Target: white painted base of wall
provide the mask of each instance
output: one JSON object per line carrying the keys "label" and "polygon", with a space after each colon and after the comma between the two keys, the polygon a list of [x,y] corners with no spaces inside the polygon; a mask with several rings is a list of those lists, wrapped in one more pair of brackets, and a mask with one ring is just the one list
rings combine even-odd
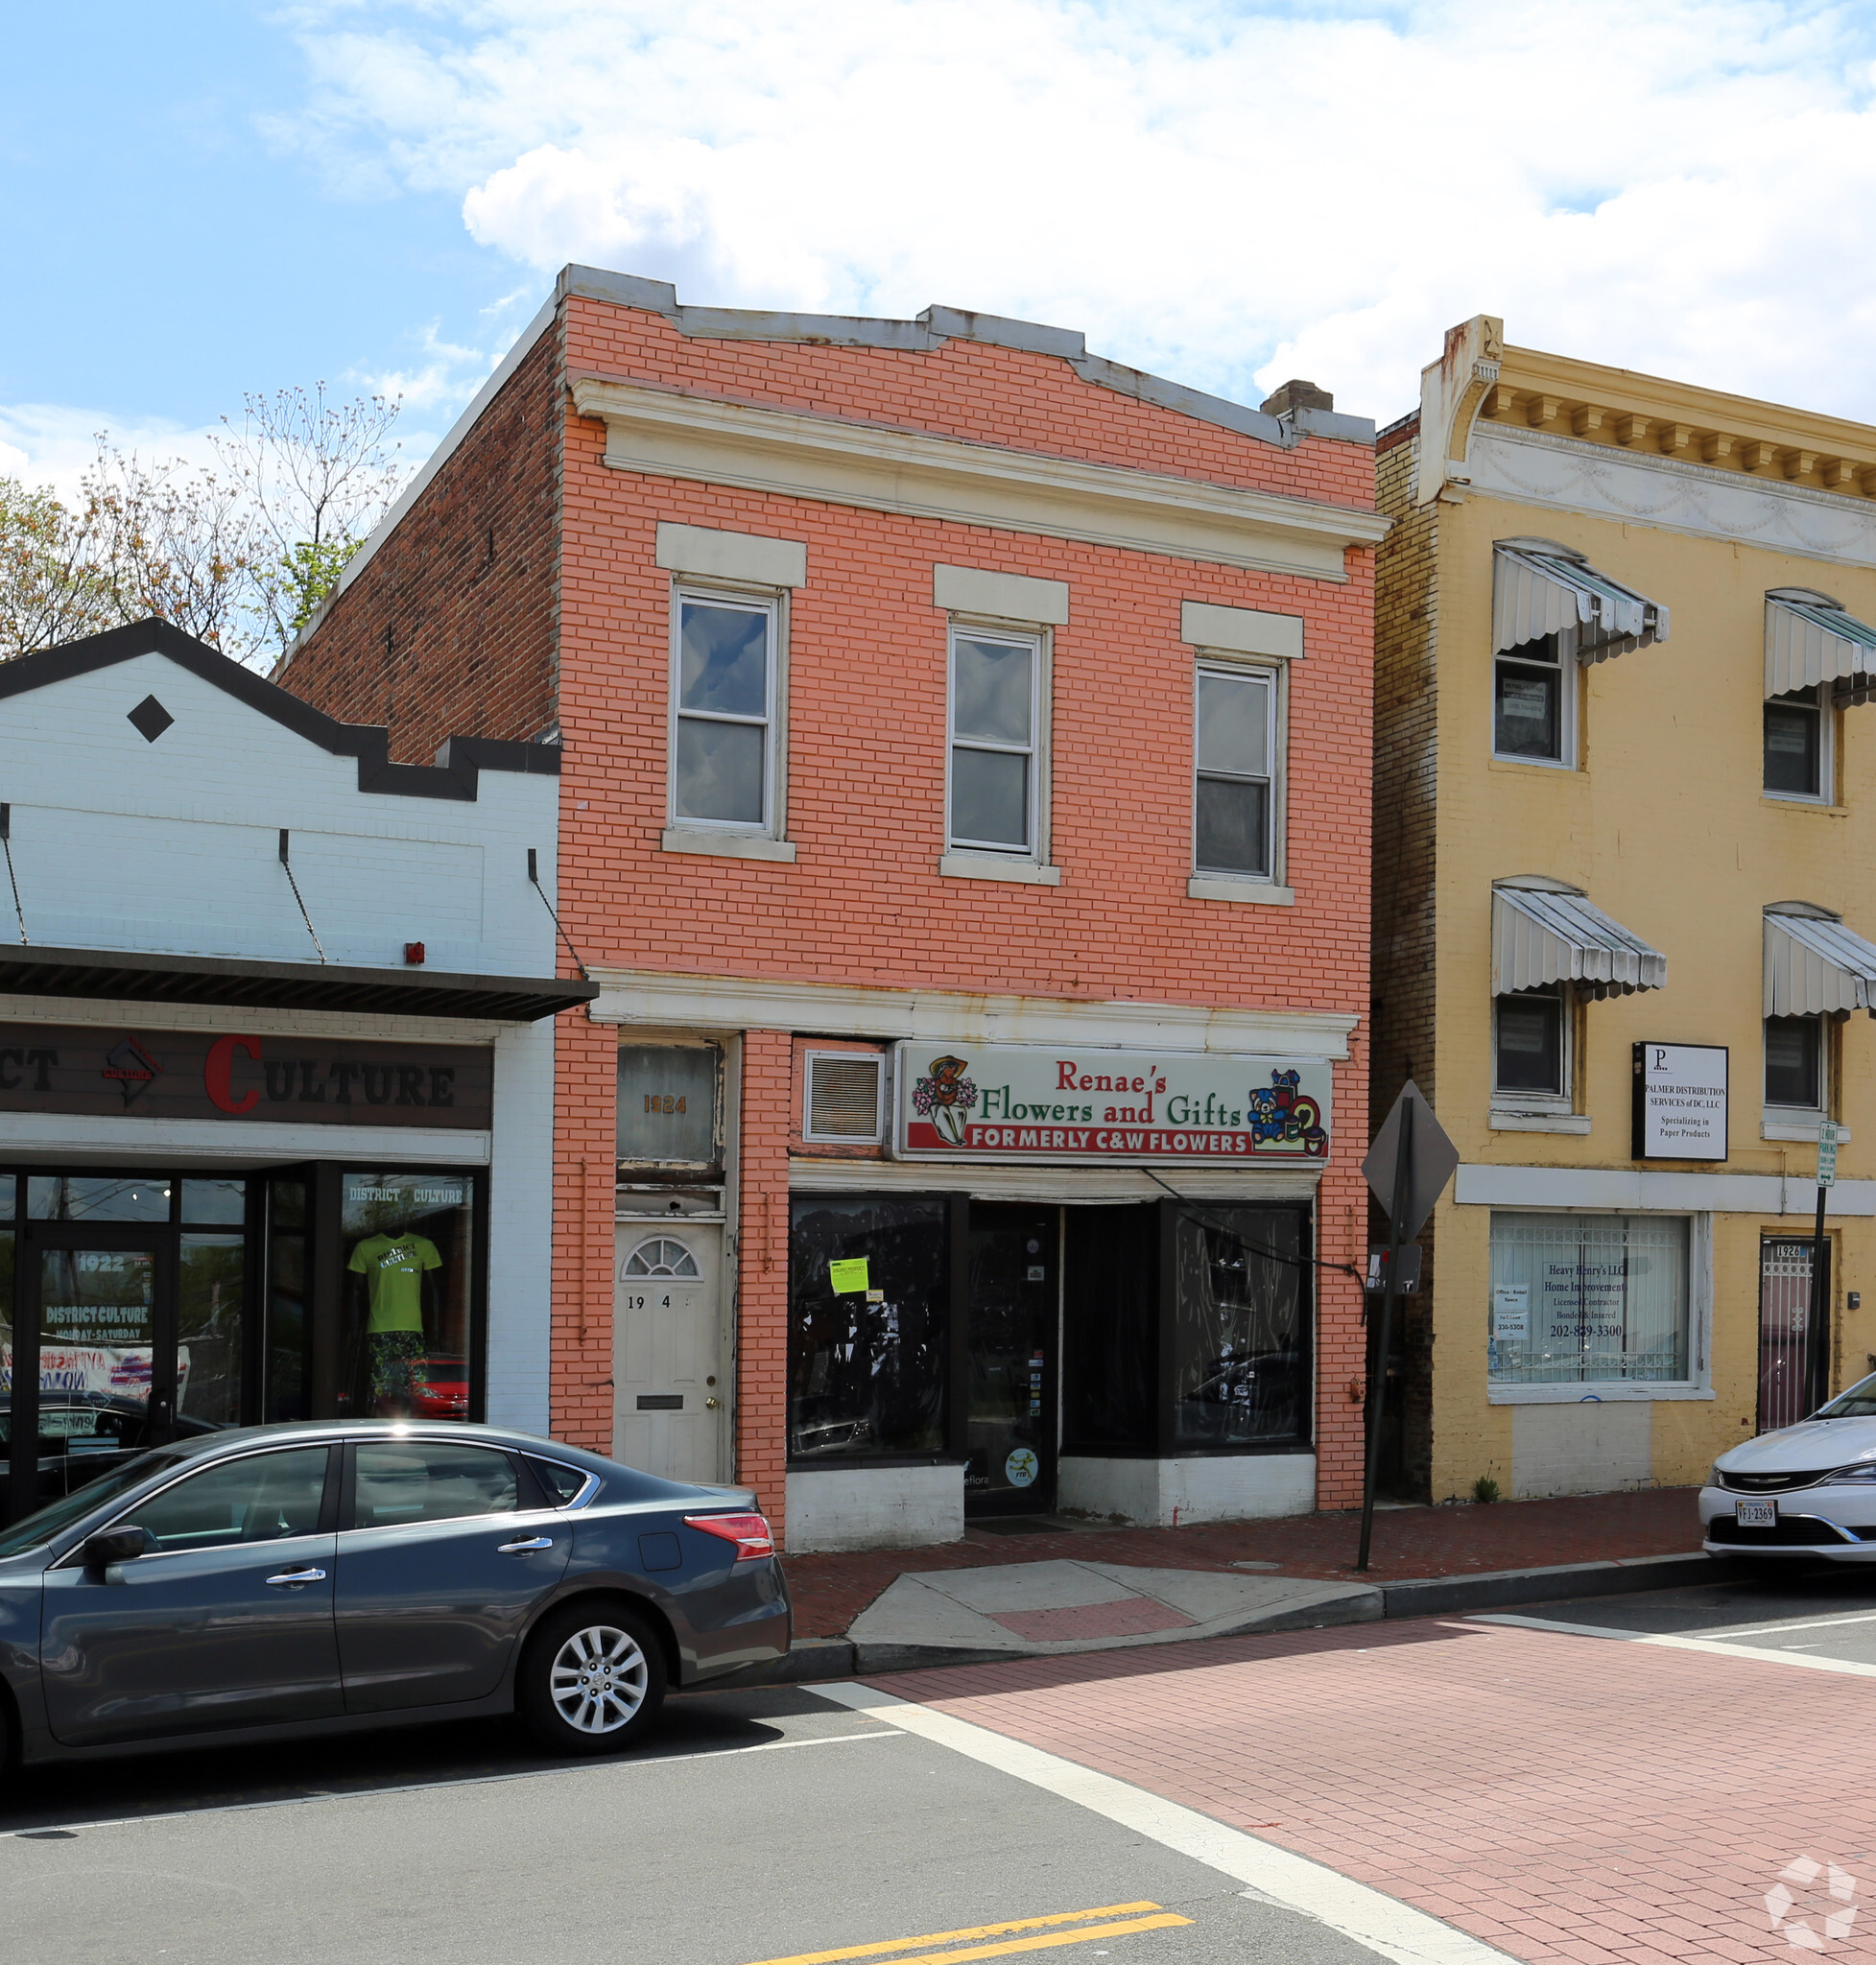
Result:
{"label": "white painted base of wall", "polygon": [[1644,1485],[1652,1479],[1651,1404],[1627,1401],[1522,1406],[1513,1409],[1511,1498],[1518,1500],[1628,1490]]}
{"label": "white painted base of wall", "polygon": [[1316,1460],[1313,1453],[1210,1456],[1189,1459],[1106,1458],[1064,1456],[1058,1466],[1058,1508],[1152,1527],[1313,1513],[1316,1505]]}
{"label": "white painted base of wall", "polygon": [[964,1532],[962,1464],[943,1466],[861,1468],[845,1467],[791,1471],[787,1476],[785,1547],[788,1552],[913,1547],[961,1541]]}

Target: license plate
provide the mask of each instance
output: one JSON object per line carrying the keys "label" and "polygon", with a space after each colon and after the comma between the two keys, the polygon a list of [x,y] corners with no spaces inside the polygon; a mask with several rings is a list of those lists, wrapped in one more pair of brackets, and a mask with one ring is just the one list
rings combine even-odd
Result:
{"label": "license plate", "polygon": [[1776,1527],[1777,1519],[1775,1500],[1741,1500],[1736,1503],[1736,1520],[1739,1526],[1767,1528]]}

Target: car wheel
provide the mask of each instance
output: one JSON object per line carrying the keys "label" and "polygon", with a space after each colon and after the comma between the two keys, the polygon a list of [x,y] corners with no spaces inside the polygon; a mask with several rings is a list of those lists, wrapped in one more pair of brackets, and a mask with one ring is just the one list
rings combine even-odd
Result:
{"label": "car wheel", "polygon": [[590,1755],[617,1751],[640,1740],[653,1722],[665,1696],[666,1673],[662,1647],[645,1619],[620,1605],[603,1602],[570,1605],[547,1618],[533,1636],[520,1666],[516,1707],[537,1741],[555,1753]]}

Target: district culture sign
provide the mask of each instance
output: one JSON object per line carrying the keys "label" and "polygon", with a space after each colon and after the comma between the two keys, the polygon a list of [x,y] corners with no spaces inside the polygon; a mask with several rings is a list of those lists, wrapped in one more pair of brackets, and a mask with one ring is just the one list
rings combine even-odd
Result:
{"label": "district culture sign", "polygon": [[922,1159],[1235,1161],[1326,1158],[1329,1150],[1332,1074],[1327,1062],[1239,1054],[1185,1054],[1035,1046],[949,1047],[905,1041],[896,1047],[894,1150],[901,1157]]}

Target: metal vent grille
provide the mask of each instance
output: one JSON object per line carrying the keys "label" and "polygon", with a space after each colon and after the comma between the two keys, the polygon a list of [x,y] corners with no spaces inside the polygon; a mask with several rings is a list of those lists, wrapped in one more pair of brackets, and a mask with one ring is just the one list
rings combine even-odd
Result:
{"label": "metal vent grille", "polygon": [[853,1143],[877,1143],[880,1138],[880,1088],[884,1059],[879,1054],[812,1054],[807,1061],[807,1137]]}

